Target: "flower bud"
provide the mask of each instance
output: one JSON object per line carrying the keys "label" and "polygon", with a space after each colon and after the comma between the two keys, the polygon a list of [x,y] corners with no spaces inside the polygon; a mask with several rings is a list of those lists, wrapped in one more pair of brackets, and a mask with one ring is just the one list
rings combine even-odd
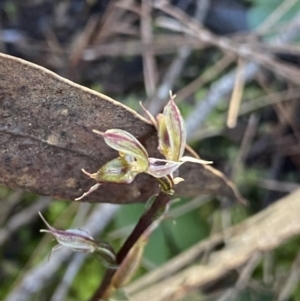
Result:
{"label": "flower bud", "polygon": [[[58,230],[51,226],[45,219],[39,211],[40,216],[46,225],[48,229],[41,229],[40,232],[44,232],[52,234],[59,244],[51,250],[54,250],[63,246],[70,248],[74,251],[78,252],[91,253],[96,253],[100,255],[105,262],[107,262],[109,266],[116,264],[116,257],[114,252],[111,246],[105,243],[95,241],[93,237],[87,232],[81,229]],[[50,259],[52,251],[49,256]]]}

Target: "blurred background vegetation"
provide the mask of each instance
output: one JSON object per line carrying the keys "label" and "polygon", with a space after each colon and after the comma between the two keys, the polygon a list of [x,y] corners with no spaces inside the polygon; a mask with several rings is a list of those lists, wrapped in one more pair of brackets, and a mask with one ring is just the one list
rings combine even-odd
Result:
{"label": "blurred background vegetation", "polygon": [[[300,145],[299,65],[300,61],[300,1],[282,0],[175,0],[171,1],[97,0],[56,0],[0,0],[0,51],[36,63],[80,84],[105,94],[140,112],[139,100],[154,113],[159,112],[168,100],[168,90],[176,92],[179,106],[187,124],[189,143],[204,159],[213,161],[215,167],[232,179],[249,203],[246,207],[231,201],[202,196],[195,199],[181,199],[172,205],[170,216],[155,232],[146,248],[142,266],[136,277],[143,275],[209,236],[244,220],[299,187]],[[98,285],[104,272],[103,265],[92,256],[70,253],[55,260],[53,268],[48,271],[46,280],[29,284],[30,276],[42,269],[53,243],[49,237],[38,233],[44,226],[36,213],[40,210],[51,224],[59,228],[78,227],[87,229],[95,213],[104,214],[103,221],[92,230],[96,238],[107,241],[118,249],[145,209],[146,204],[122,205],[124,206],[81,204],[38,196],[24,191],[13,191],[5,187],[0,187],[0,209],[0,300],[51,300],[86,300]],[[227,277],[210,284],[199,292],[186,296],[185,300],[300,300],[299,273],[294,273],[299,267],[299,238],[294,238],[273,251],[267,253],[253,266],[253,271],[235,294],[224,297],[229,288],[234,288],[240,271],[230,272]],[[13,296],[25,283],[30,289],[19,299]]]}

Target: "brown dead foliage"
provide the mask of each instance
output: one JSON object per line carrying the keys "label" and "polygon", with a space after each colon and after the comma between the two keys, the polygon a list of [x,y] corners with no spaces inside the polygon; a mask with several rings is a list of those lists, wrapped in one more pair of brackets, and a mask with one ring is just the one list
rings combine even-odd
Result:
{"label": "brown dead foliage", "polygon": [[[92,132],[93,129],[104,131],[111,128],[118,128],[128,131],[138,138],[146,147],[151,156],[158,155],[155,129],[142,117],[129,108],[110,98],[69,81],[41,67],[17,58],[1,54],[0,61],[0,182],[10,187],[19,188],[43,194],[71,200],[79,196],[94,183],[81,172],[82,168],[93,173],[105,163],[116,156],[116,152],[108,147],[101,138]],[[222,173],[209,166],[204,166],[196,164],[184,164],[180,171],[180,175],[187,180],[178,186],[177,195],[193,196],[205,193],[224,196],[236,200],[240,198],[234,187]],[[141,175],[130,185],[118,185],[106,184],[83,200],[93,202],[128,203],[145,201],[158,190],[157,182],[153,179],[146,175]]]}

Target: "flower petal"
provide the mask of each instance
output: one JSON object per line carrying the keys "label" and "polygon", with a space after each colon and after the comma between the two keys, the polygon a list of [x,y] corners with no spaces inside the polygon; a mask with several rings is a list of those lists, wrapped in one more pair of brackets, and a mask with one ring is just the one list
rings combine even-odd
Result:
{"label": "flower petal", "polygon": [[157,122],[158,140],[158,144],[159,142],[158,148],[159,152],[167,159],[171,160],[172,156],[172,151],[170,141],[169,133],[167,129],[166,122],[166,117],[162,114],[158,114],[156,118],[157,118]]}
{"label": "flower petal", "polygon": [[76,229],[62,230],[58,230],[49,225],[40,212],[39,213],[39,214],[49,229],[50,230],[40,230],[40,232],[46,232],[52,234],[60,245],[71,248],[75,251],[88,252],[94,252],[96,249],[96,243],[92,236],[85,231],[84,230]]}
{"label": "flower petal", "polygon": [[95,252],[96,253],[100,255],[103,260],[104,265],[109,268],[117,268],[116,259],[116,255],[113,248],[108,244],[103,242],[97,242],[97,246]]}
{"label": "flower petal", "polygon": [[192,157],[188,156],[184,156],[180,158],[180,161],[183,162],[189,162],[203,164],[211,164],[214,162],[212,161],[208,161]]}
{"label": "flower petal", "polygon": [[107,145],[116,150],[123,155],[130,155],[135,157],[139,163],[141,169],[147,168],[148,164],[148,154],[146,150],[143,146],[134,136],[127,132],[119,129],[111,129],[104,132],[103,136]]}
{"label": "flower petal", "polygon": [[[77,201],[82,199],[99,188],[101,185],[101,183],[97,183],[91,187],[88,191],[83,193],[80,197],[76,198],[75,201]],[[95,173],[94,175],[96,175]]]}
{"label": "flower petal", "polygon": [[[123,157],[119,157],[110,161],[100,168],[94,177],[96,181],[100,182],[123,183],[128,184],[132,182],[138,173],[145,172],[146,168],[139,166],[136,161],[132,163],[127,161],[127,156]],[[148,160],[147,165],[148,167]]]}
{"label": "flower petal", "polygon": [[165,107],[163,113],[165,117],[165,121],[167,130],[169,137],[171,152],[171,157],[168,157],[169,160],[178,161],[184,152],[186,141],[186,133],[185,124],[180,112],[174,100],[175,96],[170,93],[171,99]]}
{"label": "flower petal", "polygon": [[162,159],[150,158],[149,159],[149,166],[146,172],[156,178],[160,178],[164,177],[168,175],[172,175],[174,171],[178,169],[181,164],[183,164],[183,162],[176,162]]}
{"label": "flower petal", "polygon": [[177,184],[184,181],[184,179],[180,177],[177,177],[173,179],[173,180],[174,185],[178,185]]}
{"label": "flower petal", "polygon": [[153,125],[157,130],[157,123],[155,119],[151,113],[143,106],[142,102],[139,103],[141,107],[146,114]]}

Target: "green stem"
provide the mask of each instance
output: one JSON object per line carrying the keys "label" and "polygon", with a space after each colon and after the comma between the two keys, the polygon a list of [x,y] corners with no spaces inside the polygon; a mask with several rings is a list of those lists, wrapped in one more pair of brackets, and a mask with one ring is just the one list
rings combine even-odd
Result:
{"label": "green stem", "polygon": [[[149,210],[142,215],[134,229],[121,248],[117,254],[117,262],[119,266],[123,261],[131,249],[145,231],[156,219],[160,212],[163,212],[166,206],[169,202],[171,197],[170,195],[166,193],[161,191],[153,203]],[[110,284],[113,277],[117,270],[108,269],[101,284],[96,291],[90,300],[91,301],[98,301],[103,300],[103,298],[107,296],[110,290]]]}

